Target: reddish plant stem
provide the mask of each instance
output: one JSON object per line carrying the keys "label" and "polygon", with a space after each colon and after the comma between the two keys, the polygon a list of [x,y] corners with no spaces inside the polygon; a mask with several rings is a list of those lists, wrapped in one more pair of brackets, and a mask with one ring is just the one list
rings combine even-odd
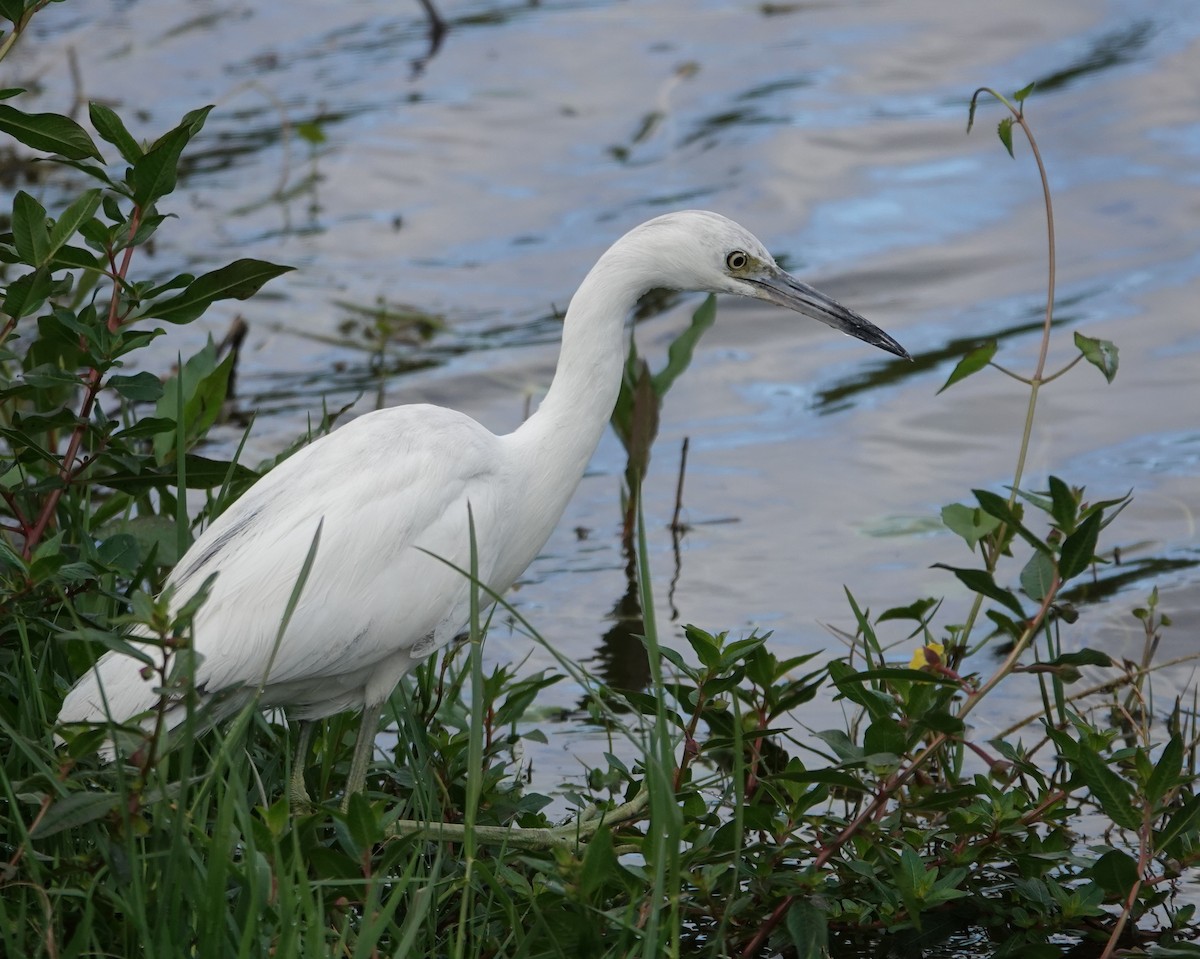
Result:
{"label": "reddish plant stem", "polygon": [[[59,474],[61,485],[49,493],[36,520],[31,526],[23,522],[27,530],[22,555],[25,560],[29,560],[53,518],[62,495],[66,488],[80,473],[75,464],[101,386],[102,374],[98,368],[92,367],[84,376],[84,394],[76,424],[73,429],[60,465]],[[110,264],[113,268],[113,285],[106,325],[109,332],[116,333],[122,322],[119,308],[122,283],[128,272],[134,248],[133,241],[140,223],[141,209],[136,204],[130,214],[128,242],[117,268],[114,257],[110,256]]]}
{"label": "reddish plant stem", "polygon": [[[820,849],[809,868],[813,870],[820,869],[869,821],[881,817],[886,811],[887,803],[925,764],[950,737],[944,733],[938,733],[913,759],[906,768],[898,770],[886,779],[868,805],[829,842]],[[1036,614],[1029,622],[1025,632],[1012,651],[990,679],[968,697],[959,712],[960,719],[970,713],[987,693],[1012,671],[1020,655],[1040,629],[1061,586],[1057,573]],[[770,934],[783,919],[798,896],[792,893],[779,903],[742,952],[743,959],[749,959],[760,954]]]}

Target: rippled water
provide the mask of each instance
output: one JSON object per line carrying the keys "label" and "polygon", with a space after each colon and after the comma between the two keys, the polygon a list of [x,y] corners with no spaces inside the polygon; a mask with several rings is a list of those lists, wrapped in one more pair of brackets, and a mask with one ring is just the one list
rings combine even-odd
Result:
{"label": "rippled water", "polygon": [[[997,337],[1006,366],[1031,371],[1045,292],[1045,246],[1040,187],[1026,148],[1011,161],[992,132],[1000,110],[985,105],[974,134],[965,136],[966,102],[975,87],[1041,85],[1027,107],[1051,173],[1059,241],[1059,308],[1052,364],[1070,358],[1072,330],[1114,340],[1123,352],[1115,385],[1081,367],[1043,391],[1028,480],[1034,487],[1051,471],[1106,498],[1133,489],[1137,498],[1109,535],[1126,562],[1110,596],[1087,610],[1072,640],[1133,656],[1141,633],[1127,610],[1157,582],[1176,625],[1164,638],[1162,656],[1194,651],[1200,616],[1197,528],[1200,464],[1200,18],[1191,0],[1097,2],[749,4],[687,2],[444,3],[448,31],[436,48],[416,3],[82,1],[51,5],[4,68],[4,85],[37,88],[31,108],[65,110],[76,93],[114,103],[140,136],[155,136],[196,105],[216,102],[151,268],[197,270],[246,255],[299,266],[242,309],[252,328],[240,375],[243,406],[260,412],[250,448],[263,457],[285,445],[319,406],[424,400],[462,407],[497,431],[513,428],[552,375],[559,312],[596,256],[629,226],[672,207],[709,206],[748,224],[795,271],[884,326],[915,354],[910,365],[776,310],[725,302],[689,373],[669,393],[645,499],[662,631],[671,632],[668,583],[681,619],[715,630],[769,628],[781,653],[831,646],[822,623],[851,624],[842,585],[876,611],[929,594],[962,599],[936,561],[967,563],[962,544],[937,526],[940,506],[1010,481],[1026,397],[1001,375],[981,375],[935,397],[958,356],[981,338]],[[539,630],[570,655],[627,662],[627,647],[601,645],[625,593],[618,496],[622,451],[607,437],[559,529],[512,598]],[[440,324],[431,340],[395,342],[375,359],[344,325],[381,304],[410,306]],[[699,300],[687,300],[637,327],[639,346],[656,364]],[[676,555],[668,531],[682,438],[691,438],[683,516],[692,526]],[[229,323],[231,309],[160,341],[163,364]],[[500,626],[490,636],[490,654],[548,665],[548,654]],[[1017,682],[979,723],[1000,725],[1028,710]],[[557,737],[544,760],[553,769],[590,748],[585,735]],[[547,699],[569,705],[575,692],[556,686]],[[82,90],[73,89],[67,51],[75,53]]]}

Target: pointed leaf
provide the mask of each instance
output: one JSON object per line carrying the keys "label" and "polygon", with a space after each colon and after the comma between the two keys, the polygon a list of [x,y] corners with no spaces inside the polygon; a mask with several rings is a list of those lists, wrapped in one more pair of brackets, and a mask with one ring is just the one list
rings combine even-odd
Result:
{"label": "pointed leaf", "polygon": [[1051,513],[1058,528],[1067,536],[1075,530],[1079,505],[1076,497],[1066,482],[1055,476],[1050,476],[1048,481],[1051,500]]}
{"label": "pointed leaf", "polygon": [[1065,539],[1062,545],[1059,563],[1060,578],[1065,582],[1087,569],[1093,561],[1103,517],[1102,513],[1097,511],[1089,515],[1070,536]]}
{"label": "pointed leaf", "polygon": [[1141,826],[1141,813],[1134,805],[1131,785],[1113,771],[1095,751],[1081,744],[1073,761],[1093,796],[1100,805],[1103,811],[1114,823],[1123,828],[1135,831]]}
{"label": "pointed leaf", "polygon": [[120,117],[108,107],[98,102],[90,102],[89,107],[90,119],[98,134],[106,141],[116,146],[122,157],[131,164],[141,159],[144,153],[140,145],[129,133]]}
{"label": "pointed leaf", "polygon": [[1002,589],[995,583],[991,574],[984,570],[955,568],[938,562],[932,567],[950,570],[970,590],[985,596],[999,603],[1023,620],[1028,619],[1019,601],[1009,590]]}
{"label": "pointed leaf", "polygon": [[186,323],[198,318],[213,301],[229,298],[243,300],[253,295],[268,281],[292,270],[290,266],[281,266],[254,259],[240,259],[224,267],[202,275],[189,284],[183,292],[171,298],[150,304],[138,319],[156,318],[172,323]]}
{"label": "pointed leaf", "polygon": [[120,805],[121,796],[115,793],[81,791],[72,793],[52,804],[31,833],[31,838],[40,840],[66,830],[73,829],[106,816]]}
{"label": "pointed leaf", "polygon": [[178,161],[186,145],[199,130],[212,106],[187,114],[179,125],[164,135],[139,159],[134,163],[128,178],[135,202],[145,208],[174,190],[177,180]]}
{"label": "pointed leaf", "polygon": [[44,259],[39,261],[39,265],[46,262],[57,253],[76,234],[83,224],[91,220],[100,204],[102,195],[101,189],[95,188],[86,191],[74,200],[56,220],[49,234],[49,249]]}
{"label": "pointed leaf", "polygon": [[1021,586],[1024,592],[1033,600],[1040,603],[1050,592],[1054,588],[1055,568],[1052,559],[1044,553],[1035,551],[1022,571],[1020,577]]}
{"label": "pointed leaf", "polygon": [[1157,806],[1171,789],[1178,783],[1181,772],[1184,755],[1183,743],[1178,734],[1173,734],[1164,748],[1146,784],[1146,796]]}
{"label": "pointed leaf", "polygon": [[966,354],[958,363],[946,381],[938,391],[939,394],[947,389],[952,385],[980,371],[988,365],[997,351],[998,345],[996,340],[990,340]]}
{"label": "pointed leaf", "polygon": [[1033,91],[1036,85],[1036,81],[1034,81],[1014,93],[1012,97],[1015,102],[1019,103],[1023,103]]}
{"label": "pointed leaf", "polygon": [[23,262],[36,267],[44,264],[50,243],[46,210],[37,200],[24,191],[18,191],[13,200],[12,225],[14,247]]}
{"label": "pointed leaf", "polygon": [[713,325],[716,315],[716,297],[710,293],[702,305],[696,310],[687,329],[672,341],[668,349],[668,362],[665,368],[653,376],[653,389],[659,398],[664,396],[677,377],[689,366],[697,343],[704,332]]}
{"label": "pointed leaf", "polygon": [[973,552],[977,543],[1001,525],[1001,520],[984,511],[980,508],[973,508],[957,503],[942,507],[941,516],[944,525],[964,539]]}
{"label": "pointed leaf", "polygon": [[984,511],[1000,519],[1017,533],[1036,550],[1047,554],[1051,554],[1051,548],[1023,524],[1023,513],[1015,504],[1011,506],[1006,498],[987,490],[976,489],[972,491]]}
{"label": "pointed leaf", "polygon": [[0,132],[6,133],[30,148],[76,160],[91,158],[104,161],[91,138],[81,126],[67,117],[52,113],[36,114],[27,114],[6,104],[0,104]]}
{"label": "pointed leaf", "polygon": [[1126,852],[1119,850],[1111,850],[1099,858],[1090,870],[1092,877],[1108,895],[1117,898],[1124,898],[1138,879],[1138,870],[1136,861]]}
{"label": "pointed leaf", "polygon": [[1110,384],[1114,379],[1119,365],[1119,352],[1117,346],[1110,341],[1088,337],[1077,332],[1073,335],[1075,343],[1087,361],[1098,368],[1104,375]]}

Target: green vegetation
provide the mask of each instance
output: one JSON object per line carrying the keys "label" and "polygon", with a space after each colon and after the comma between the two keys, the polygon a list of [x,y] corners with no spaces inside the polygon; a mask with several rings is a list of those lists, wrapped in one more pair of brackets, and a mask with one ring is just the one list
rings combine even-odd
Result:
{"label": "green vegetation", "polygon": [[[975,561],[945,567],[976,599],[965,621],[934,624],[941,605],[928,597],[874,616],[848,593],[856,629],[840,659],[778,658],[766,636],[735,637],[688,626],[686,656],[659,643],[649,580],[637,580],[652,681],[647,689],[612,689],[567,660],[555,671],[525,677],[506,666],[484,671],[478,615],[467,644],[425,662],[391,700],[398,745],[343,814],[337,808],[352,749],[355,717],[334,717],[318,733],[308,787],[326,803],[310,814],[291,814],[286,798],[295,730],[249,707],[234,720],[165,751],[160,728],[130,731],[129,764],[103,765],[94,754],[106,731],[82,731],[56,746],[52,725],[65,691],[103,649],[124,649],[129,624],[143,623],[172,653],[159,678],[166,692],[189,702],[188,615],[170,621],[155,591],[193,534],[256,478],[254,469],[196,453],[219,414],[233,362],[208,346],[163,381],[151,372],[127,372],[164,324],[192,323],[215,299],[248,297],[287,268],[245,259],[198,277],[138,278],[144,248],[166,219],[180,157],[208,114],[197,109],[148,146],[136,141],[111,109],[93,104],[89,118],[104,147],[68,117],[22,112],[11,89],[0,106],[0,131],[91,186],[52,204],[18,192],[0,243],[3,274],[0,326],[0,679],[0,950],[9,957],[124,956],[741,956],[847,954],[865,943],[914,954],[968,932],[996,955],[1058,955],[1062,941],[1093,940],[1099,951],[1154,943],[1157,956],[1197,955],[1193,906],[1176,902],[1179,882],[1200,859],[1200,796],[1195,795],[1195,703],[1155,704],[1150,689],[1154,650],[1167,620],[1153,593],[1137,615],[1147,637],[1144,660],[1119,667],[1071,638],[1083,582],[1106,564],[1101,535],[1128,499],[1095,499],[1057,477],[1042,491],[1022,487],[1023,462],[1039,388],[1066,371],[1044,372],[1053,308],[1053,258],[1042,353],[1027,384],[1030,404],[1010,495],[981,490],[942,513]],[[523,718],[542,689],[568,676],[588,692],[586,718],[611,737],[605,762],[562,788],[574,811],[564,825],[545,814],[549,800],[526,789],[518,744],[539,735]],[[994,741],[979,741],[967,719],[1014,673],[1034,674],[1042,689],[1042,712]],[[803,705],[824,694],[845,703],[846,727],[799,737]],[[1076,334],[1081,358],[1114,376],[1116,348]],[[668,379],[655,382],[631,356],[631,383],[661,395],[687,359],[673,355]],[[962,360],[947,385],[994,364],[995,344],[985,344]],[[0,3],[13,25],[0,56],[41,4]],[[1029,136],[1019,93],[1000,132],[1010,152],[1014,124]],[[645,437],[650,416],[621,406],[625,436]],[[1111,667],[1100,684],[1080,689],[1083,668]],[[646,569],[644,535],[633,537],[637,570]],[[649,441],[631,466],[632,501]]]}

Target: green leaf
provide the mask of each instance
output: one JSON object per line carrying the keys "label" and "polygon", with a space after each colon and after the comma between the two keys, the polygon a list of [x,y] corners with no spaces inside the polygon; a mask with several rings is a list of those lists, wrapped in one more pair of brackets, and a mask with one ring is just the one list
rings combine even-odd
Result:
{"label": "green leaf", "polygon": [[1090,870],[1093,878],[1109,896],[1122,899],[1128,895],[1129,891],[1138,880],[1138,870],[1136,861],[1126,852],[1119,850],[1111,850],[1099,858]]}
{"label": "green leaf", "polygon": [[585,902],[601,904],[605,901],[604,894],[606,887],[620,880],[621,868],[614,849],[611,832],[607,827],[601,827],[587,844],[579,877],[579,890]]}
{"label": "green leaf", "polygon": [[689,624],[684,627],[685,636],[700,662],[709,670],[715,669],[720,662],[721,654],[716,640],[707,632]]}
{"label": "green leaf", "polygon": [[183,292],[171,298],[150,304],[140,315],[139,319],[154,318],[177,324],[190,322],[202,314],[213,301],[224,299],[246,299],[258,291],[266,282],[294,269],[287,266],[280,266],[263,261],[248,258],[238,260],[226,266],[202,275],[189,284]]}
{"label": "green leaf", "polygon": [[[163,388],[163,392],[156,405],[156,417],[172,419],[182,426],[182,438],[186,448],[205,435],[218,416],[227,396],[228,382],[235,358],[232,352],[218,363],[216,346],[210,341],[205,347],[182,364],[180,371]],[[177,446],[177,437],[159,434],[154,443],[155,456],[159,463],[166,462]],[[183,410],[179,409],[179,396],[183,396]]]}
{"label": "green leaf", "polygon": [[944,525],[965,540],[973,552],[977,543],[1001,525],[1001,520],[977,507],[973,508],[957,503],[942,507],[941,516]]}
{"label": "green leaf", "polygon": [[1172,788],[1178,783],[1182,768],[1184,753],[1183,742],[1177,733],[1173,733],[1163,750],[1145,786],[1146,795],[1153,804],[1158,805]]}
{"label": "green leaf", "polygon": [[1033,600],[1040,603],[1050,592],[1054,586],[1055,569],[1053,561],[1049,556],[1041,552],[1034,552],[1020,575],[1021,586],[1025,593]]}
{"label": "green leaf", "polygon": [[[55,222],[49,236],[49,249],[45,258],[39,262],[39,266],[55,255],[78,231],[83,224],[91,220],[100,204],[103,190],[96,188],[86,191],[74,200],[58,218]],[[88,266],[94,264],[94,257],[86,254]]]}
{"label": "green leaf", "polygon": [[660,398],[665,395],[673,383],[689,366],[696,346],[703,333],[713,325],[716,315],[716,297],[710,293],[705,300],[695,312],[688,328],[672,341],[668,349],[668,362],[664,368],[653,376],[653,385],[655,393]]}
{"label": "green leaf", "polygon": [[1012,99],[1021,105],[1025,101],[1035,88],[1037,81],[1034,81],[1017,91],[1012,95]]}
{"label": "green leaf", "polygon": [[82,791],[72,793],[52,804],[30,834],[32,839],[40,840],[64,831],[76,828],[104,817],[117,808],[121,800],[120,795],[113,793]]}
{"label": "green leaf", "polygon": [[1155,845],[1157,849],[1178,858],[1183,847],[1195,847],[1198,838],[1197,833],[1200,826],[1200,796],[1194,796],[1174,813],[1163,828],[1155,832]]}
{"label": "green leaf", "polygon": [[91,138],[81,126],[67,117],[52,113],[38,114],[27,114],[6,104],[0,104],[0,132],[6,133],[30,148],[76,160],[91,158],[104,161]]}
{"label": "green leaf", "polygon": [[997,341],[993,339],[976,348],[964,356],[958,363],[946,381],[938,391],[939,394],[954,384],[980,371],[988,365],[997,351],[998,347]]}
{"label": "green leaf", "polygon": [[1119,352],[1117,346],[1110,341],[1088,337],[1077,332],[1073,335],[1075,343],[1087,361],[1099,369],[1110,383],[1114,380],[1119,364]]}
{"label": "green leaf", "polygon": [[213,106],[208,106],[185,116],[179,125],[158,139],[153,146],[134,162],[128,178],[134,201],[144,208],[172,192],[176,187],[178,163],[183,150],[194,135],[199,131]]}
{"label": "green leaf", "polygon": [[933,568],[941,568],[950,571],[970,590],[996,601],[1012,612],[1022,620],[1028,619],[1018,599],[1008,590],[1002,589],[995,583],[991,574],[984,570],[955,568],[944,564],[933,564]]}
{"label": "green leaf", "polygon": [[18,191],[13,200],[12,224],[13,242],[18,255],[24,263],[35,267],[42,266],[45,262],[50,245],[50,237],[46,222],[47,216],[45,208],[29,194],[24,191]]}
{"label": "green leaf", "polygon": [[789,907],[786,916],[785,925],[795,955],[799,957],[812,957],[828,955],[828,920],[824,911],[815,904],[804,898],[796,898]]}
{"label": "green leaf", "polygon": [[136,570],[140,562],[140,551],[138,541],[134,536],[124,533],[119,533],[105,539],[97,548],[98,558],[108,567],[131,573]]}
{"label": "green leaf", "polygon": [[1072,760],[1090,791],[1108,817],[1117,825],[1132,831],[1138,830],[1141,825],[1141,812],[1134,806],[1131,786],[1111,769],[1095,751],[1081,744]]}
{"label": "green leaf", "polygon": [[164,394],[164,388],[162,382],[153,373],[143,371],[132,375],[114,375],[108,379],[106,386],[115,390],[121,395],[128,399],[136,401],[156,401]]}
{"label": "green leaf", "polygon": [[988,513],[1002,520],[1005,524],[1016,532],[1037,551],[1050,555],[1053,550],[1023,524],[1023,511],[1016,504],[1010,505],[1007,499],[988,490],[974,489],[973,493],[983,509]]}
{"label": "green leaf", "polygon": [[129,133],[120,117],[108,107],[98,102],[90,102],[89,107],[89,114],[91,121],[97,132],[104,140],[116,146],[122,157],[129,163],[135,163],[145,155],[139,143]]}
{"label": "green leaf", "polygon": [[22,276],[10,283],[0,309],[10,317],[24,317],[40,309],[50,295],[53,285],[51,273],[47,267],[40,267],[35,270]]}
{"label": "green leaf", "polygon": [[1102,513],[1098,511],[1090,514],[1071,535],[1066,538],[1062,545],[1059,563],[1060,577],[1064,583],[1087,569],[1093,561],[1103,517]]}
{"label": "green leaf", "polygon": [[1087,666],[1110,667],[1114,665],[1112,658],[1106,653],[1096,650],[1086,648],[1073,652],[1060,654],[1046,664],[1050,666]]}
{"label": "green leaf", "polygon": [[[186,458],[186,484],[188,489],[209,489],[221,487],[228,477],[234,482],[244,484],[256,478],[258,474],[241,464],[234,464],[231,471],[230,463],[210,459],[189,453]],[[95,483],[125,492],[142,492],[156,488],[172,488],[176,486],[178,472],[173,465],[162,469],[148,469],[137,472],[115,472],[94,478]]]}
{"label": "green leaf", "polygon": [[1077,499],[1066,482],[1055,476],[1050,476],[1048,482],[1051,501],[1051,513],[1057,527],[1067,536],[1074,531],[1077,520],[1079,504]]}
{"label": "green leaf", "polygon": [[997,131],[1000,139],[1011,157],[1015,157],[1013,146],[1012,128],[1014,123],[1014,118],[1011,116],[1006,116],[999,122]]}

